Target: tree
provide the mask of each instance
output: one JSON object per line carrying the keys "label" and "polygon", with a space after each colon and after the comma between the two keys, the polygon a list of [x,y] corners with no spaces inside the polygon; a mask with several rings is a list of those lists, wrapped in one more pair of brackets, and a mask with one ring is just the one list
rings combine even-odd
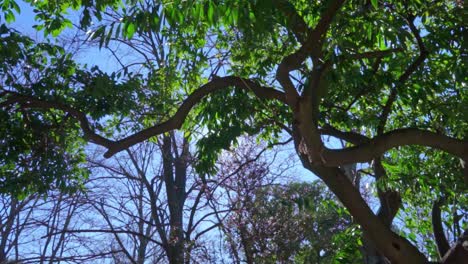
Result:
{"label": "tree", "polygon": [[339,246],[332,238],[349,227],[351,223],[349,216],[339,214],[341,208],[331,193],[326,190],[325,186],[316,181],[312,183],[295,183],[291,166],[293,162],[280,156],[280,148],[275,148],[267,156],[263,147],[258,148],[258,142],[248,138],[242,138],[240,146],[229,151],[224,151],[217,163],[220,168],[215,178],[221,191],[209,190],[216,194],[210,202],[215,208],[231,208],[226,214],[217,214],[222,232],[233,263],[332,263],[336,253],[340,251]]}
{"label": "tree", "polygon": [[333,237],[345,231],[350,225],[350,219],[339,215],[335,207],[330,206],[334,201],[331,193],[327,193],[318,182],[310,183],[265,186],[260,188],[251,188],[251,194],[247,195],[241,194],[235,201],[235,214],[228,218],[225,228],[230,237],[236,245],[235,249],[241,249],[248,263],[333,263],[336,253],[340,252],[333,242]]}
{"label": "tree", "polygon": [[[84,140],[107,148],[106,158],[137,144],[176,129],[188,130],[201,125],[205,133],[197,136],[198,161],[197,170],[202,174],[214,173],[216,159],[221,150],[232,145],[241,134],[257,135],[274,143],[282,132],[289,133],[304,167],[318,176],[339,199],[362,229],[367,256],[394,263],[426,263],[427,257],[406,238],[392,230],[392,223],[403,202],[413,200],[412,188],[436,198],[445,197],[452,201],[466,191],[468,150],[467,132],[465,61],[463,12],[462,3],[447,0],[434,3],[415,1],[356,1],[333,0],[310,3],[299,1],[161,1],[98,1],[70,2],[32,1],[43,30],[55,36],[72,23],[63,11],[72,8],[82,15],[78,22],[83,29],[91,28],[92,36],[103,48],[123,39],[144,40],[150,31],[156,37],[165,35],[167,42],[154,44],[171,46],[169,58],[183,58],[186,63],[157,65],[148,60],[138,72],[105,73],[96,68],[90,70],[79,66],[59,48],[49,44],[38,44],[1,25],[3,65],[0,69],[3,89],[0,93],[2,148],[2,190],[42,190],[48,186],[36,183],[38,176],[65,187],[79,180],[81,155],[71,155],[83,148]],[[342,169],[349,164],[357,164],[376,180],[380,209],[375,214]],[[324,143],[325,134],[348,142],[344,148],[336,149]],[[1,1],[6,21],[13,20],[14,1]],[[118,10],[123,15],[107,23],[100,23],[107,10]],[[130,116],[133,123],[129,135],[115,132]],[[417,165],[430,163],[433,170],[427,171]],[[159,108],[147,103],[152,100],[161,104]]]}
{"label": "tree", "polygon": [[[109,233],[113,235],[116,242],[114,248],[123,253],[121,258],[123,262],[139,263],[152,262],[185,263],[197,262],[197,253],[207,246],[203,243],[204,235],[218,226],[213,220],[213,213],[207,205],[206,186],[194,172],[192,168],[193,158],[189,150],[189,144],[186,138],[180,139],[174,132],[160,138],[155,142],[146,142],[111,160],[89,159],[96,173],[107,179],[105,185],[101,186],[99,178],[95,179],[93,186],[88,186],[90,189],[88,203],[93,205],[98,216],[96,221],[102,223],[95,226],[92,232],[97,233]],[[83,230],[75,230],[71,232],[80,232]],[[103,194],[102,189],[107,190]]]}

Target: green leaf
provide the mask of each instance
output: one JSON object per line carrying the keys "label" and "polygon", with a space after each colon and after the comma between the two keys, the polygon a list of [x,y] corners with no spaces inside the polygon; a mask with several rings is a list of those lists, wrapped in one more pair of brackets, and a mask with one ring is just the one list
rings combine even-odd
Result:
{"label": "green leaf", "polygon": [[5,14],[5,19],[7,23],[11,23],[15,21],[15,16],[11,10],[7,10]]}
{"label": "green leaf", "polygon": [[131,39],[133,36],[135,32],[136,28],[135,24],[131,22],[128,22],[128,24],[126,24],[126,32],[125,32],[127,39]]}

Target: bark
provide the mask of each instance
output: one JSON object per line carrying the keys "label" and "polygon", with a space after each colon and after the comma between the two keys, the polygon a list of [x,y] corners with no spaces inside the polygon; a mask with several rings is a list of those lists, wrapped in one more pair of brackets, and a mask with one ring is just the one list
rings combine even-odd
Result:
{"label": "bark", "polygon": [[442,223],[441,214],[441,210],[440,208],[442,204],[442,200],[439,200],[434,202],[432,209],[432,221],[433,231],[436,242],[437,247],[438,249],[439,255],[441,258],[446,255],[450,248],[450,246],[445,236]]}
{"label": "bark", "polygon": [[[411,264],[426,263],[427,261],[424,255],[406,239],[395,234],[385,222],[373,213],[357,189],[343,172],[342,170],[336,167],[327,167],[316,161],[316,157],[321,155],[322,150],[313,147],[310,139],[318,136],[318,132],[311,122],[305,122],[308,115],[300,112],[295,115],[298,125],[294,130],[294,138],[297,151],[304,166],[324,181],[324,182],[350,212],[356,222],[361,226],[365,236],[369,238],[381,254],[382,254],[393,263],[401,264],[406,263]],[[308,109],[301,105],[301,109]],[[312,134],[317,132],[317,136]]]}
{"label": "bark", "polygon": [[18,207],[18,200],[15,198],[11,198],[10,204],[9,205],[10,209],[9,212],[4,220],[4,224],[0,221],[0,234],[2,235],[0,238],[0,263],[5,262],[7,262],[7,253],[9,250],[9,246],[8,244],[10,236],[14,228],[14,221],[16,217],[17,217],[19,212]]}
{"label": "bark", "polygon": [[368,162],[381,155],[392,148],[409,145],[416,145],[425,146],[442,150],[459,157],[464,160],[468,160],[468,141],[448,137],[444,135],[422,130],[411,128],[404,128],[385,133],[356,146],[338,150],[332,150],[326,149],[323,154],[326,166],[336,166],[361,162]]}
{"label": "bark", "polygon": [[463,235],[459,238],[456,244],[450,248],[441,261],[442,264],[462,264],[467,263],[468,257],[468,229],[466,230],[465,230]]}
{"label": "bark", "polygon": [[[245,227],[244,224],[241,224],[239,228],[242,247],[243,247],[246,259],[246,263],[249,264],[253,264],[254,262],[254,254],[252,251],[253,247],[249,237],[247,237],[248,232]],[[240,222],[242,222],[241,218],[237,220]]]}
{"label": "bark", "polygon": [[[393,220],[397,213],[401,205],[401,198],[399,193],[395,191],[389,190],[383,190],[378,187],[378,196],[380,203],[380,207],[377,214],[378,218],[382,221],[387,228],[391,228]],[[371,241],[364,235],[363,241],[364,257],[365,263],[372,264],[384,264],[389,263],[387,259],[380,253],[372,241]],[[386,173],[384,168],[383,168],[381,159],[379,158],[374,160],[374,169],[376,181],[386,177]]]}
{"label": "bark", "polygon": [[163,172],[166,189],[168,205],[170,214],[169,219],[170,226],[169,237],[167,248],[167,253],[170,264],[177,264],[186,263],[185,246],[183,219],[183,208],[185,201],[185,189],[187,173],[187,155],[188,147],[185,141],[181,155],[177,155],[177,149],[172,150],[172,140],[170,136],[164,136],[162,148],[163,160]]}
{"label": "bark", "polygon": [[392,232],[378,216],[374,215],[361,196],[359,192],[339,169],[335,168],[316,167],[312,170],[318,172],[319,177],[324,181],[340,200],[349,211],[354,218],[361,226],[366,236],[375,244],[379,251],[394,263],[426,263],[426,258],[410,243],[405,239]]}

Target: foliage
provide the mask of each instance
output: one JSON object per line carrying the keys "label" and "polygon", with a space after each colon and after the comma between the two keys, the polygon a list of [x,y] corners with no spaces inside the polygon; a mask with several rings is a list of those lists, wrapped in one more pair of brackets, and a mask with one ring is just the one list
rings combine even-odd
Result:
{"label": "foliage", "polygon": [[[414,217],[414,209],[422,206],[427,214],[430,203],[420,203],[426,197],[447,199],[450,210],[465,212],[458,197],[466,193],[466,170],[459,164],[468,161],[466,134],[468,128],[466,76],[467,68],[463,18],[466,12],[458,1],[390,1],[336,0],[309,2],[300,0],[286,1],[138,1],[132,0],[54,1],[27,1],[34,7],[39,30],[54,38],[73,25],[71,13],[80,15],[76,24],[80,31],[88,31],[87,40],[94,42],[102,49],[112,49],[116,43],[124,43],[141,57],[137,68],[115,56],[123,66],[119,72],[105,73],[103,69],[79,65],[61,48],[49,43],[37,43],[2,24],[0,28],[2,65],[0,71],[2,89],[0,93],[2,149],[0,163],[0,191],[18,194],[37,191],[44,192],[51,183],[67,189],[87,173],[81,169],[86,141],[107,148],[106,158],[141,142],[176,129],[183,129],[188,135],[200,127],[202,132],[190,134],[197,141],[198,173],[211,175],[216,171],[215,162],[222,150],[236,144],[238,137],[244,134],[258,135],[272,145],[278,142],[281,132],[289,133],[304,166],[318,176],[335,193],[375,244],[379,252],[392,261],[423,262],[427,259],[410,243],[391,231],[391,223],[400,206],[400,200],[394,199],[392,212],[384,196],[396,192],[407,206],[399,214]],[[345,176],[342,167],[357,163],[375,179],[382,214],[374,214],[355,186]],[[1,0],[1,19],[11,23],[20,10],[14,0]],[[348,142],[341,150],[331,149],[322,142],[326,134]],[[432,243],[423,251],[431,257],[435,256]],[[417,232],[427,232],[428,223],[417,227]],[[412,231],[405,236],[416,243]],[[451,219],[452,225],[460,219]]]}

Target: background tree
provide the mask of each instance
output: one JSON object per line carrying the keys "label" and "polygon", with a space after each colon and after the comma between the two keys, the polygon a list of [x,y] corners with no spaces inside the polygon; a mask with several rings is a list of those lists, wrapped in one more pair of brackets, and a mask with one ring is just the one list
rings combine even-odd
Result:
{"label": "background tree", "polygon": [[124,253],[124,258],[133,263],[155,262],[166,261],[170,263],[189,263],[198,259],[198,252],[202,252],[204,235],[217,226],[212,222],[213,213],[206,204],[205,186],[191,167],[193,162],[188,143],[186,138],[179,139],[173,132],[162,137],[155,142],[147,142],[137,148],[128,151],[113,161],[108,161],[100,159],[90,161],[102,177],[108,178],[104,187],[107,191],[103,193],[99,182],[95,180],[96,186],[89,189],[93,192],[89,198],[88,203],[93,204],[103,223],[100,228],[94,229],[95,233],[106,232],[113,234],[117,244],[113,247]]}

